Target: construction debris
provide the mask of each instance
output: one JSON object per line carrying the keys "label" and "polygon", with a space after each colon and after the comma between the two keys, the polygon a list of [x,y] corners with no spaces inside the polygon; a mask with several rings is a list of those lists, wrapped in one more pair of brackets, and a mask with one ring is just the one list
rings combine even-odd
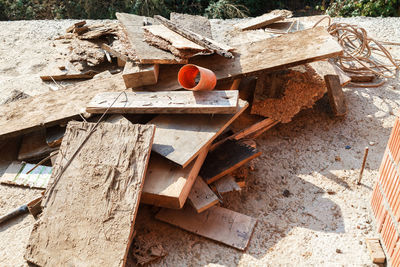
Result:
{"label": "construction debris", "polygon": [[44,166],[41,165],[37,166],[33,164],[22,162],[12,162],[8,167],[5,172],[0,179],[0,183],[16,185],[29,187],[34,188],[46,189],[49,182],[52,171],[52,167]]}

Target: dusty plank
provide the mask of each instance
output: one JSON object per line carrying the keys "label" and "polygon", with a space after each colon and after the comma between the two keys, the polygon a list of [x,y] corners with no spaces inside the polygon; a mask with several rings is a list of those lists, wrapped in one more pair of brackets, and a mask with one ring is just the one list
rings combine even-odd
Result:
{"label": "dusty plank", "polygon": [[284,20],[287,17],[291,16],[291,12],[289,11],[280,10],[277,10],[273,11],[251,19],[234,25],[234,27],[239,29],[240,30],[244,31],[245,30],[253,30],[261,28],[278,21]]}
{"label": "dusty plank", "polygon": [[178,26],[182,28],[185,28],[191,31],[199,34],[205,37],[212,39],[212,34],[210,21],[205,17],[196,15],[184,14],[172,12],[171,14],[170,12],[170,20]]}
{"label": "dusty plank", "polygon": [[261,155],[261,151],[249,146],[246,144],[236,140],[227,140],[209,153],[201,169],[199,174],[204,180],[208,184],[212,183],[226,175],[253,159]]}
{"label": "dusty plank", "polygon": [[208,151],[208,149],[204,149],[195,160],[192,161],[189,165],[184,168],[177,166],[158,154],[152,153],[144,186],[141,201],[142,203],[149,204],[161,207],[176,209],[182,208],[189,194],[195,180],[204,161]]}
{"label": "dusty plank", "polygon": [[117,91],[122,91],[126,88],[120,75],[113,75],[115,76],[100,78],[94,79],[74,85],[62,90],[54,91],[24,99],[0,106],[0,125],[3,125],[0,129],[0,139],[19,135],[31,132],[42,128],[51,126],[68,121],[73,118],[77,118],[79,114],[85,112],[86,104],[98,93],[106,91],[110,92]]}
{"label": "dusty plank", "polygon": [[75,79],[90,79],[94,77],[95,75],[99,73],[99,72],[92,70],[87,70],[89,71],[81,72],[68,72],[59,74],[49,75],[43,75],[39,77],[44,81],[50,81],[55,80],[57,81]]}
{"label": "dusty plank", "polygon": [[[134,51],[138,61],[143,64],[186,64],[187,60],[179,58],[170,53],[150,45],[144,40],[144,31],[142,28],[145,17],[135,15],[131,14],[121,13],[116,13],[116,17],[122,25],[129,41]],[[154,22],[151,18],[145,18],[149,20]]]}
{"label": "dusty plank", "polygon": [[19,150],[18,156],[18,160],[22,161],[25,160],[35,160],[44,158],[57,148],[49,146],[46,141],[46,134],[44,130],[40,130],[23,136]]}
{"label": "dusty plank", "polygon": [[347,111],[347,108],[345,99],[340,81],[337,75],[325,75],[325,81],[328,92],[329,102],[332,109],[334,115],[337,116],[342,116],[346,115]]}
{"label": "dusty plank", "polygon": [[[25,255],[26,260],[40,266],[65,266],[69,265],[92,266],[125,266],[128,250],[132,240],[133,228],[145,175],[155,128],[149,125],[127,125],[104,123],[100,124],[77,153],[76,152],[95,124],[89,123],[70,122],[60,149],[48,188],[42,200],[43,214],[35,224],[30,237]],[[72,163],[67,165],[68,159],[72,159]]]}
{"label": "dusty plank", "polygon": [[238,91],[216,91],[200,91],[196,92],[192,91],[153,92],[128,92],[109,108],[116,98],[119,93],[108,92],[97,94],[86,107],[86,111],[90,113],[104,113],[109,107],[108,113],[118,113],[122,114],[127,113],[182,113],[211,114],[215,113],[222,114],[232,114],[236,112],[238,103]]}
{"label": "dusty plank", "polygon": [[133,88],[148,85],[152,85],[156,84],[158,80],[159,70],[159,64],[145,65],[138,65],[128,60],[125,64],[122,76],[125,82],[126,88]]}
{"label": "dusty plank", "polygon": [[201,177],[198,177],[195,182],[192,188],[188,197],[193,208],[199,213],[200,213],[217,204],[219,201],[218,197],[215,194],[204,181]]}
{"label": "dusty plank", "polygon": [[339,68],[335,65],[329,61],[316,61],[309,64],[316,72],[319,76],[320,75],[323,79],[325,75],[338,75],[339,79],[340,79],[340,84],[343,86],[347,84],[351,81],[351,78],[348,76]]}
{"label": "dusty plank", "polygon": [[379,238],[366,238],[366,243],[373,263],[384,263],[386,258],[386,257],[380,243]]}
{"label": "dusty plank", "polygon": [[[257,75],[263,72],[268,72],[291,67],[340,55],[343,51],[341,47],[323,27],[317,27],[315,28],[288,34],[275,38],[266,39],[248,44],[242,44],[235,47],[235,58],[231,59],[226,58],[215,55],[204,57],[192,58],[189,62],[212,70],[216,75],[218,81],[217,85],[224,80],[229,79],[234,79],[246,76]],[[160,66],[160,72],[158,84],[144,88],[153,91],[166,91],[176,90],[182,88],[177,81],[176,76],[179,70],[180,66]]]}
{"label": "dusty plank", "polygon": [[157,127],[152,150],[181,166],[186,167],[199,153],[203,148],[211,144],[214,139],[247,108],[248,104],[246,101],[239,100],[239,105],[235,114],[221,114],[213,115],[197,114],[159,115],[148,123],[153,124]]}
{"label": "dusty plank", "polygon": [[256,223],[256,219],[227,209],[216,206],[210,208],[201,213],[197,213],[190,205],[186,205],[184,209],[179,210],[163,209],[156,215],[156,219],[173,225],[188,231],[228,245],[241,250],[245,250],[249,242]]}
{"label": "dusty plank", "polygon": [[7,168],[5,172],[0,179],[0,183],[28,187],[33,188],[46,189],[49,181],[52,170],[52,167],[40,165],[33,169],[36,165],[23,162],[12,162]]}
{"label": "dusty plank", "polygon": [[236,183],[235,178],[230,175],[227,175],[219,179],[210,185],[210,186],[214,187],[216,191],[220,194],[224,194],[229,192],[240,191],[241,191],[241,187]]}

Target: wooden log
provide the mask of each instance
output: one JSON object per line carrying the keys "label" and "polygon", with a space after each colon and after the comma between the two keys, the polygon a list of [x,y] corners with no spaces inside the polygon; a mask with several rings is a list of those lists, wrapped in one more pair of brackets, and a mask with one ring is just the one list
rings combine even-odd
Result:
{"label": "wooden log", "polygon": [[190,205],[186,205],[184,209],[179,210],[163,209],[156,215],[156,219],[173,225],[196,234],[216,241],[241,250],[246,250],[256,223],[256,219],[227,209],[216,206],[210,208],[201,213],[197,213]]}
{"label": "wooden log", "polygon": [[155,125],[157,129],[154,140],[153,151],[163,156],[181,166],[186,167],[200,152],[204,148],[211,144],[214,139],[220,134],[247,108],[248,104],[247,102],[239,100],[239,104],[236,113],[228,115],[224,114],[213,115],[197,114],[159,115],[148,123]]}
{"label": "wooden log", "polygon": [[192,188],[188,197],[193,208],[199,213],[200,213],[215,205],[219,203],[219,199],[215,194],[204,181],[201,177],[198,177],[195,182]]}
{"label": "wooden log", "polygon": [[156,84],[158,80],[159,70],[159,64],[147,65],[138,65],[128,60],[125,64],[122,76],[127,89],[128,88],[134,88],[147,85],[152,85]]}
{"label": "wooden log", "polygon": [[[213,55],[205,57],[196,57],[191,59],[190,63],[212,70],[216,75],[218,81],[217,85],[225,80],[234,79],[287,68],[340,55],[344,52],[342,48],[338,43],[323,27],[316,27],[316,28],[283,35],[279,37],[239,45],[235,47],[235,58],[231,59],[221,57],[217,55]],[[180,89],[182,88],[177,81],[176,76],[181,66],[160,66],[160,73],[157,85],[149,86],[143,88],[152,91],[168,91]]]}
{"label": "wooden log", "polygon": [[243,31],[246,30],[253,30],[261,28],[278,21],[284,20],[286,17],[291,16],[291,12],[278,12],[281,10],[275,10],[275,11],[268,13],[262,15],[243,22],[238,23],[233,26],[238,29]]}
{"label": "wooden log", "polygon": [[347,112],[347,108],[346,103],[343,92],[342,87],[340,84],[340,81],[337,75],[326,75],[325,78],[325,82],[327,87],[329,100],[330,105],[334,116],[345,116]]}
{"label": "wooden log", "polygon": [[[144,26],[144,21],[145,17],[135,15],[131,14],[121,13],[116,13],[117,18],[121,24],[133,49],[139,63],[144,64],[186,64],[188,60],[179,58],[170,53],[150,45],[144,40],[144,31],[141,26]],[[154,21],[150,18],[145,18],[148,20]]]}
{"label": "wooden log", "polygon": [[42,200],[43,212],[39,220],[35,223],[30,237],[25,255],[27,261],[40,266],[64,266],[71,265],[94,266],[125,266],[127,256],[132,239],[134,225],[155,129],[152,125],[127,125],[102,123],[92,132],[96,124],[90,123],[69,122],[66,134],[61,146],[51,178],[50,184]]}
{"label": "wooden log", "polygon": [[131,113],[180,113],[203,114],[232,114],[237,111],[238,99],[238,91],[228,91],[200,91],[196,92],[192,91],[153,92],[128,92],[109,108],[119,94],[111,92],[97,94],[86,107],[86,111],[90,113],[97,113],[102,114],[108,109],[108,113],[116,113],[120,114]]}
{"label": "wooden log", "polygon": [[167,19],[164,18],[156,14],[155,18],[159,21],[165,26],[171,30],[179,34],[189,40],[203,47],[215,52],[217,54],[227,58],[233,58],[233,54],[229,52],[230,48],[226,49],[226,45],[221,45],[216,42],[213,40],[202,36],[189,30],[184,29],[179,27],[175,24]]}

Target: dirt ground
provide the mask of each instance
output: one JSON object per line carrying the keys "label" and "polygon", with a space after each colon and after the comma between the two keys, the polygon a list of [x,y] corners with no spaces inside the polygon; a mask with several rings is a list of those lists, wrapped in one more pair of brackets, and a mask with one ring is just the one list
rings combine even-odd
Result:
{"label": "dirt ground", "polygon": [[[301,266],[373,266],[365,242],[365,237],[377,237],[369,203],[372,189],[391,129],[400,106],[400,85],[397,80],[389,80],[384,86],[377,88],[344,88],[349,113],[342,119],[332,119],[318,107],[303,111],[289,123],[279,125],[257,139],[258,148],[264,153],[255,161],[255,171],[250,174],[247,188],[240,193],[232,193],[226,197],[222,206],[257,218],[258,222],[247,250],[243,252],[192,234],[153,219],[154,209],[146,206],[141,207],[136,224],[138,233],[152,232],[168,253],[162,260],[155,262],[153,266],[291,266],[295,264]],[[54,44],[54,38],[63,32],[73,21],[59,21],[32,21],[0,22],[0,103],[8,98],[13,90],[18,89],[30,95],[35,95],[55,89],[54,83],[43,83],[38,75],[51,71],[62,61],[61,48]],[[0,266],[26,266],[23,255],[34,220],[29,214],[0,227]],[[400,18],[353,18],[340,20],[365,27],[372,36],[384,41],[398,41],[400,36]],[[0,215],[5,213],[35,198],[40,192],[36,190],[0,185]],[[1,175],[8,161],[15,156],[11,142],[0,145]],[[365,146],[369,146],[370,150],[361,186],[354,185],[359,173]],[[392,47],[393,54],[400,59],[400,47]],[[287,198],[283,194],[285,189],[291,192]]]}

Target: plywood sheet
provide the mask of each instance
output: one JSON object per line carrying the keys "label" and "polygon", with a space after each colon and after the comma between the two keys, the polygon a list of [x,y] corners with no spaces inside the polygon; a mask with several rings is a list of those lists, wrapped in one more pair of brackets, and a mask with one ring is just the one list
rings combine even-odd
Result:
{"label": "plywood sheet", "polygon": [[[81,145],[96,124],[90,123],[69,122],[60,150],[55,164],[49,185],[42,202],[43,214],[34,226],[29,240],[25,256],[28,261],[40,266],[125,266],[128,250],[132,240],[133,228],[136,216],[148,161],[155,128],[149,125],[129,125],[102,123],[92,133],[82,147]],[[72,164],[66,164],[70,159]],[[80,148],[79,153],[75,153]]]}
{"label": "plywood sheet", "polygon": [[211,114],[215,113],[222,114],[231,114],[236,112],[238,103],[238,91],[231,90],[227,91],[200,91],[196,92],[192,91],[153,92],[127,92],[116,102],[109,108],[119,94],[118,92],[108,92],[97,94],[87,106],[86,111],[90,113],[103,113],[108,109],[108,113],[180,113]]}

